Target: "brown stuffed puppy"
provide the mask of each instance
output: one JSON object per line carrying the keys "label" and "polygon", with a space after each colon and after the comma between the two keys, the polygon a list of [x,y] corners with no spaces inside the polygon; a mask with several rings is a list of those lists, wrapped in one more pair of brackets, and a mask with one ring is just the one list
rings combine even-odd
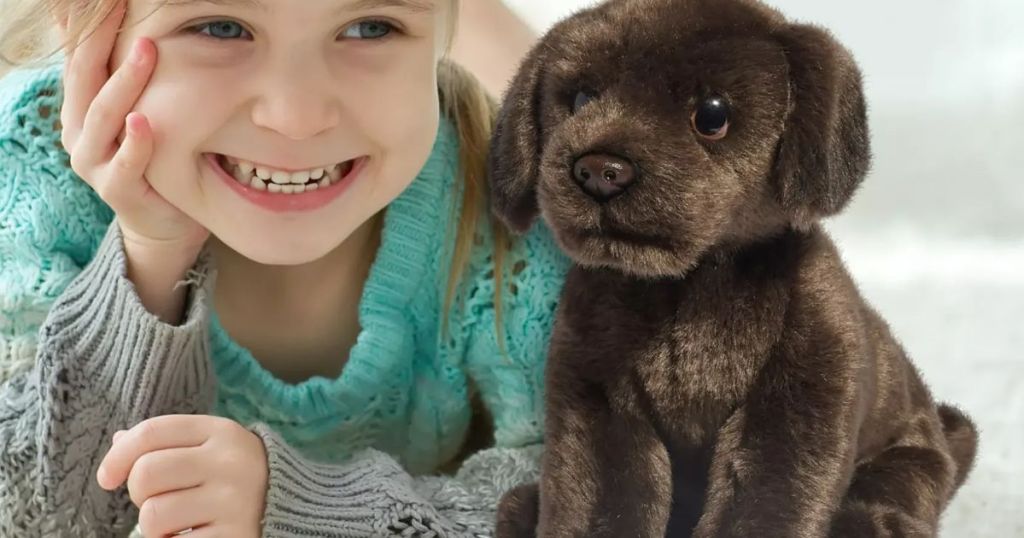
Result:
{"label": "brown stuffed puppy", "polygon": [[880,316],[863,300],[818,220],[842,209],[869,169],[869,140],[860,74],[850,54],[823,29],[787,22],[778,12],[751,0],[612,0],[558,23],[528,56],[505,97],[493,143],[490,163],[494,211],[512,228],[523,232],[539,213],[575,264],[566,281],[546,368],[546,447],[540,484],[513,489],[499,505],[498,536],[585,537],[915,537],[936,535],[940,514],[973,465],[977,439],[974,425],[958,410],[937,403]]}

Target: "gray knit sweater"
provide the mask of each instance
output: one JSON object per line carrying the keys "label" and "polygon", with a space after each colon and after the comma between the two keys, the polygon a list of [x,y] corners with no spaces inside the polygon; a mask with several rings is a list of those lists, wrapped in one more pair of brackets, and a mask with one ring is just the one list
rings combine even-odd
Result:
{"label": "gray knit sweater", "polygon": [[[139,516],[124,487],[111,493],[100,488],[94,477],[99,463],[109,447],[112,434],[151,417],[168,414],[209,414],[216,389],[206,336],[210,294],[216,274],[206,251],[181,285],[189,286],[185,320],[177,327],[164,324],[144,309],[126,275],[125,257],[119,227],[114,221],[94,258],[67,288],[50,311],[39,333],[39,346],[34,368],[0,385],[0,511],[0,538],[45,536],[127,536]],[[454,476],[411,476],[390,456],[368,448],[341,466],[308,461],[264,424],[251,426],[267,445],[269,472],[263,536],[348,537],[391,536],[427,537],[488,536],[492,533],[495,507],[500,496],[515,484],[536,479],[540,447],[488,449],[471,456]]]}

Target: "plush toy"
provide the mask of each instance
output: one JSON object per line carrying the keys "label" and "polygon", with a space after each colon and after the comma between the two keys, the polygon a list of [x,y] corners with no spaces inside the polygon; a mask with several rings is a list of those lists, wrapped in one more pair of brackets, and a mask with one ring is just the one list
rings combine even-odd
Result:
{"label": "plush toy", "polygon": [[842,210],[866,174],[871,156],[861,76],[850,53],[822,28],[788,22],[779,12],[753,0],[612,0],[578,13],[554,26],[525,59],[503,101],[491,149],[492,208],[511,229],[525,231],[539,214],[574,263],[563,290],[546,365],[545,450],[539,484],[519,486],[504,496],[497,515],[499,537],[935,537],[941,513],[972,467],[978,437],[973,423],[954,406],[938,405],[884,321],[862,298],[819,220]]}

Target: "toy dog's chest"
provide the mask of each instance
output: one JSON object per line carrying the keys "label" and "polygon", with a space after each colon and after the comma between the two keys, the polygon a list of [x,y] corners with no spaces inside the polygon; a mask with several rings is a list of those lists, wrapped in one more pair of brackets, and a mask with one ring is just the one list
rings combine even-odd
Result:
{"label": "toy dog's chest", "polygon": [[[775,283],[758,282],[739,286],[728,273],[698,272],[686,281],[642,282],[630,281],[616,282],[609,293],[568,293],[563,299],[562,311],[552,343],[552,374],[571,376],[602,386],[613,406],[638,406],[681,445],[701,444],[720,427],[749,391],[782,335],[786,304],[784,287]],[[590,284],[573,288],[594,290],[592,278],[576,276],[580,283]]]}

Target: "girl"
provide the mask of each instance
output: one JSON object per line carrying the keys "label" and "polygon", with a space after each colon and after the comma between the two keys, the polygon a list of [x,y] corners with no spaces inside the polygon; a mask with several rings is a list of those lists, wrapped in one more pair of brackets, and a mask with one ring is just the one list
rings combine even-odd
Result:
{"label": "girl", "polygon": [[567,265],[542,225],[512,240],[487,216],[483,164],[495,107],[480,86],[447,58],[458,0],[139,0],[19,0],[0,47],[9,57],[32,48],[34,22],[56,18],[68,44],[63,65],[15,71],[0,81],[0,355],[5,382],[0,388],[0,536],[124,536],[137,524],[144,536],[475,536],[491,534],[497,498],[514,484],[534,479],[542,431],[542,369],[555,303]]}

